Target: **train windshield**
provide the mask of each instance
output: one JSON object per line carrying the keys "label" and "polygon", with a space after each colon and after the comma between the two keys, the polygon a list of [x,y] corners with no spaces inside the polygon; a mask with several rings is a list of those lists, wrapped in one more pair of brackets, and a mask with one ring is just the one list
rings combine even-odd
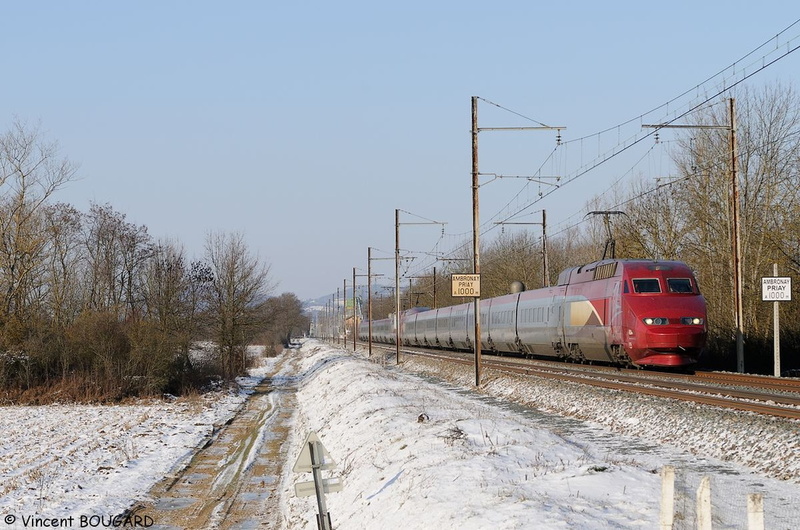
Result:
{"label": "train windshield", "polygon": [[689,294],[693,292],[690,278],[670,278],[667,280],[669,288],[669,291],[673,293],[689,293]]}
{"label": "train windshield", "polygon": [[659,293],[661,292],[659,280],[654,278],[652,279],[633,279],[634,292],[639,293]]}

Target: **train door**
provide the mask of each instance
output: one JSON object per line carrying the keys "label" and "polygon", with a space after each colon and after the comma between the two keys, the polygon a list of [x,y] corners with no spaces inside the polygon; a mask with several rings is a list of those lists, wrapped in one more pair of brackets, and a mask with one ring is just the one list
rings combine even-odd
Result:
{"label": "train door", "polygon": [[513,339],[515,348],[520,352],[524,352],[525,351],[522,345],[522,341],[519,335],[519,327],[520,307],[521,292],[516,297],[512,318],[513,320],[512,324],[513,328]]}
{"label": "train door", "polygon": [[467,339],[466,344],[467,349],[475,349],[475,331],[474,308],[474,304],[467,303],[466,306],[465,322],[466,328],[466,335]]}
{"label": "train door", "polygon": [[612,291],[610,299],[609,315],[610,325],[610,331],[608,341],[611,344],[621,344],[623,340],[623,333],[622,324],[623,320],[622,297],[622,292],[623,286],[621,281],[613,281]]}
{"label": "train door", "polygon": [[[494,342],[492,337],[493,317],[496,319],[492,312],[492,303],[493,299],[488,299],[486,300],[482,300],[480,304],[481,327],[482,349],[486,348],[494,350]],[[482,339],[486,337],[485,341]]]}
{"label": "train door", "polygon": [[440,309],[434,309],[434,315],[433,322],[429,322],[426,328],[425,337],[426,344],[432,346],[440,347],[438,336],[438,332],[439,324],[438,322]]}
{"label": "train door", "polygon": [[437,328],[436,332],[437,334],[436,338],[437,344],[441,347],[453,347],[451,328],[452,307],[440,309],[437,313]]}
{"label": "train door", "polygon": [[565,333],[566,306],[565,302],[566,294],[566,287],[561,294],[555,289],[550,305],[549,310],[550,313],[548,329],[550,329],[552,334],[551,339],[551,343],[556,354],[560,356],[564,354],[568,347],[566,340]]}
{"label": "train door", "polygon": [[467,314],[468,310],[466,306],[462,305],[454,308],[452,312],[453,320],[452,319],[451,335],[454,346],[457,349],[467,349],[471,347],[469,344],[469,330]]}

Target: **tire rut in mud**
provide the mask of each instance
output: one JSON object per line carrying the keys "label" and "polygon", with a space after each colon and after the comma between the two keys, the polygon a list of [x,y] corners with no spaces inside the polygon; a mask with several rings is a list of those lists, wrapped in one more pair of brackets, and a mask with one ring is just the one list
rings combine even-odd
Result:
{"label": "tire rut in mud", "polygon": [[279,525],[278,488],[284,462],[288,459],[283,446],[287,436],[295,399],[296,385],[287,383],[293,379],[267,377],[258,385],[241,410],[209,443],[195,454],[188,465],[175,476],[165,478],[151,490],[147,500],[138,504],[131,511],[134,515],[149,516],[154,523],[151,528],[164,530],[185,529],[234,528],[238,529],[275,527]]}

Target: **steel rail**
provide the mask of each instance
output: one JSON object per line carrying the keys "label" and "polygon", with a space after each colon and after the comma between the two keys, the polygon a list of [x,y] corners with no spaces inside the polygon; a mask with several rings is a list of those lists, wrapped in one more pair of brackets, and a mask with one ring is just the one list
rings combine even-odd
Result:
{"label": "steel rail", "polygon": [[[520,363],[490,359],[484,359],[484,368],[567,381],[604,388],[704,404],[730,409],[796,420],[800,418],[800,398],[789,396],[778,396],[762,393],[738,391],[726,388],[684,384],[673,382],[659,382],[649,379],[644,380],[621,375],[609,376],[605,374],[579,374],[572,370],[551,366],[541,368]],[[472,360],[438,353],[405,350],[408,354],[467,365],[471,364]],[[683,388],[674,388],[676,384]]]}

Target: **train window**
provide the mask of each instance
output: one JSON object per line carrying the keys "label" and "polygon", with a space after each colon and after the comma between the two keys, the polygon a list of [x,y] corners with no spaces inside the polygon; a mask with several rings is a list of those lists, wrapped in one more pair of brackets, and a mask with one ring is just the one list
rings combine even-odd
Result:
{"label": "train window", "polygon": [[669,287],[669,291],[673,293],[693,293],[692,289],[691,280],[688,278],[668,278],[667,281]]}
{"label": "train window", "polygon": [[661,291],[658,279],[633,279],[634,292],[639,293],[660,293]]}

